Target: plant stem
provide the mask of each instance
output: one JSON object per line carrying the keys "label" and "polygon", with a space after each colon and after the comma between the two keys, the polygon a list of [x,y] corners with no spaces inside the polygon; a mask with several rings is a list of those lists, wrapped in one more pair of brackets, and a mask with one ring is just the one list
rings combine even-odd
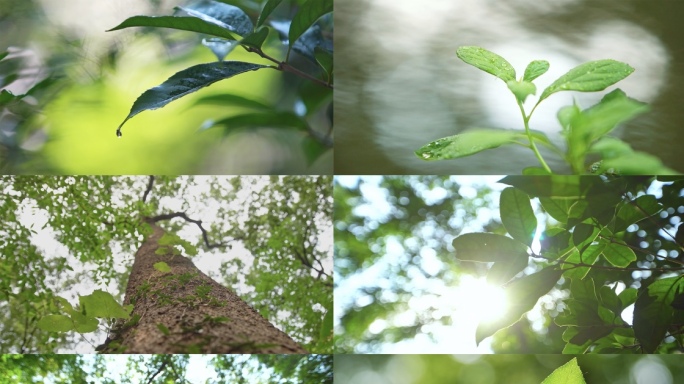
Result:
{"label": "plant stem", "polygon": [[529,127],[529,121],[535,109],[538,104],[533,108],[529,115],[526,115],[523,105],[521,101],[517,100],[518,105],[522,115],[526,133],[530,142],[530,146],[542,166],[547,173],[554,174],[550,168],[543,158],[536,145]]}
{"label": "plant stem", "polygon": [[277,64],[276,69],[285,72],[289,72],[298,76],[309,80],[328,88],[333,89],[333,85],[319,79],[306,73],[301,71],[294,67],[290,65],[285,61],[280,61],[268,55],[259,48],[249,47],[245,46],[244,48],[249,52],[257,54],[263,58],[273,62]]}

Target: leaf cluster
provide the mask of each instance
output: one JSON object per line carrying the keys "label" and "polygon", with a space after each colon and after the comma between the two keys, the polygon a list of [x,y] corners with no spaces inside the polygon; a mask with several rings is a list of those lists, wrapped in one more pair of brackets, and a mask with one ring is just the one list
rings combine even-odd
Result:
{"label": "leaf cluster", "polygon": [[[528,64],[522,77],[516,80],[516,71],[506,59],[481,47],[473,46],[464,46],[457,49],[457,56],[466,63],[492,75],[503,81],[514,96],[522,116],[525,130],[473,129],[460,134],[440,139],[427,144],[415,152],[418,157],[429,161],[461,158],[506,145],[520,145],[531,150],[537,158],[542,167],[523,169],[523,175],[553,174],[537,146],[544,146],[562,158],[570,167],[575,174],[593,173],[598,174],[672,174],[676,172],[663,165],[657,157],[633,150],[628,144],[614,137],[608,136],[618,125],[649,111],[649,106],[628,97],[619,89],[614,90],[603,97],[601,101],[590,108],[582,109],[576,104],[560,108],[557,117],[562,128],[561,132],[567,147],[565,152],[542,132],[530,130],[529,122],[534,112],[541,102],[557,92],[569,91],[588,92],[602,91],[630,75],[635,70],[627,64],[609,59],[587,62],[572,69],[545,88],[530,111],[526,112],[523,104],[528,96],[536,94],[537,88],[533,81],[548,71],[550,64],[544,60],[534,60]],[[599,161],[589,160],[597,156]]]}

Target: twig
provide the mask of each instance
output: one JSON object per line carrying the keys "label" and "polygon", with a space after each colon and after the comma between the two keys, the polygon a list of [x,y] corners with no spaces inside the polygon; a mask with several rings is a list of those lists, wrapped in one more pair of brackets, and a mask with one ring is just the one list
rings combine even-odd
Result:
{"label": "twig", "polygon": [[283,61],[280,61],[268,55],[259,48],[245,46],[244,48],[249,52],[254,53],[264,58],[277,64],[277,68],[276,66],[275,69],[285,72],[289,72],[303,78],[307,79],[327,88],[333,89],[333,85],[319,79],[299,70],[296,68]]}
{"label": "twig", "polygon": [[144,193],[142,198],[142,202],[145,203],[148,196],[152,189],[155,178],[152,174],[151,176],[150,174],[147,187]]}

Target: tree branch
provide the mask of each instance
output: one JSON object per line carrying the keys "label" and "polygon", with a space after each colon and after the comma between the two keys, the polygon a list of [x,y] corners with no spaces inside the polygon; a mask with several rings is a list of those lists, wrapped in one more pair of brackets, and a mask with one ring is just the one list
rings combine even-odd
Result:
{"label": "tree branch", "polygon": [[[210,243],[208,239],[208,233],[202,224],[202,220],[195,220],[190,218],[183,212],[175,212],[168,214],[163,214],[148,218],[148,220],[155,223],[159,221],[165,220],[169,220],[175,218],[181,218],[188,222],[192,223],[198,226],[202,233],[202,236],[206,246],[210,249],[215,248],[225,247],[229,245],[229,243]],[[232,240],[238,240],[237,238]]]}
{"label": "tree branch", "polygon": [[142,202],[145,203],[148,196],[152,189],[155,178],[152,174],[151,176],[150,174],[147,187],[144,193],[142,198]]}
{"label": "tree branch", "polygon": [[147,384],[148,384],[152,383],[153,379],[164,369],[168,362],[165,359],[155,373],[147,380]]}

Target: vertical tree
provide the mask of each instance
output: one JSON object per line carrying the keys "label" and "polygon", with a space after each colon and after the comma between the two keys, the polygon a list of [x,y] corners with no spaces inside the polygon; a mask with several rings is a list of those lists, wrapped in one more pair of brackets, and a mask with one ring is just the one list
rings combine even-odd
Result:
{"label": "vertical tree", "polygon": [[[49,177],[0,177],[0,210],[5,218],[0,227],[0,241],[3,263],[0,296],[0,306],[7,309],[0,320],[3,351],[44,352],[61,348],[71,350],[82,337],[93,345],[102,342],[105,330],[110,336],[99,349],[106,352],[228,352],[302,353],[306,351],[330,351],[325,322],[327,308],[331,308],[330,257],[325,250],[331,242],[320,239],[329,217],[331,200],[323,197],[323,205],[291,220],[292,225],[310,228],[309,237],[290,237],[272,252],[278,255],[269,260],[269,252],[253,244],[254,238],[270,238],[273,246],[279,237],[252,226],[250,220],[288,214],[289,210],[317,193],[330,195],[330,179],[325,177],[235,178],[151,177],[147,178],[105,177]],[[288,248],[288,244],[318,244],[309,250],[320,257],[316,273]],[[258,199],[284,194],[290,198],[263,209],[269,202]],[[264,287],[253,284],[261,276],[280,295],[262,292]],[[292,339],[269,323],[287,332],[290,326],[307,325]],[[213,267],[201,272],[192,263],[196,260],[202,263],[212,262]],[[314,286],[320,294],[292,296],[292,292],[309,290]],[[280,264],[288,264],[289,275],[278,275]],[[89,340],[83,334],[97,330],[101,332]],[[123,307],[120,303],[124,285],[126,294]],[[78,296],[80,306],[73,306],[73,298]],[[221,257],[229,259],[220,267]],[[228,282],[228,288],[215,281]],[[282,307],[281,312],[267,310]],[[65,334],[58,331],[77,331]]]}

